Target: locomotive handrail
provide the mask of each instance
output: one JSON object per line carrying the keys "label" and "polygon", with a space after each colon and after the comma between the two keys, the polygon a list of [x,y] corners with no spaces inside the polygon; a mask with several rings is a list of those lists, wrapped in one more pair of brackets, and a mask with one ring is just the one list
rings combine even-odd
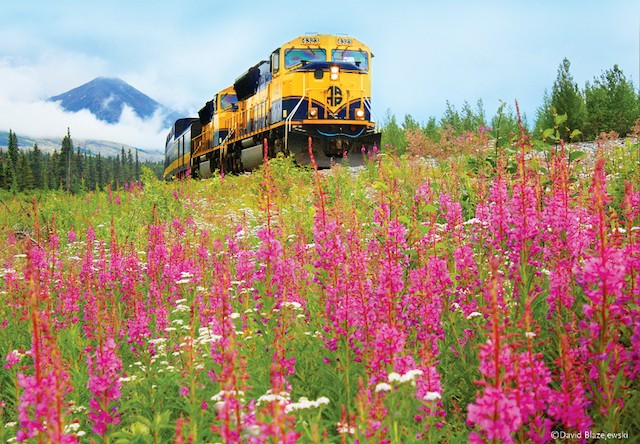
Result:
{"label": "locomotive handrail", "polygon": [[305,97],[306,93],[306,91],[305,90],[305,94],[301,97],[299,101],[292,111],[290,115],[285,119],[285,144],[284,142],[285,149],[285,153],[288,149],[288,136],[289,132],[292,127],[292,121],[293,117],[299,108]]}

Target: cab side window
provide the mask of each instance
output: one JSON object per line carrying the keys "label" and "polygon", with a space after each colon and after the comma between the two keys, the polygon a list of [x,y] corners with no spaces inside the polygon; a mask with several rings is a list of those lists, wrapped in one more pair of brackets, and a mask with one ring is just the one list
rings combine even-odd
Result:
{"label": "cab side window", "polygon": [[276,74],[279,71],[280,67],[280,50],[278,49],[272,53],[271,58],[271,70],[272,74]]}

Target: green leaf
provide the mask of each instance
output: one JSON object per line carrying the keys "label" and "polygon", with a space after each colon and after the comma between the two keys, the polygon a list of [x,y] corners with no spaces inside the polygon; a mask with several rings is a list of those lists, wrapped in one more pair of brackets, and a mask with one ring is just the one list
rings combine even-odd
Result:
{"label": "green leaf", "polygon": [[548,128],[543,131],[542,136],[543,140],[548,138],[552,136],[554,132],[554,129],[552,128]]}
{"label": "green leaf", "polygon": [[570,136],[571,139],[573,139],[578,136],[582,134],[582,132],[580,130],[576,129],[574,130],[573,130]]}
{"label": "green leaf", "polygon": [[379,190],[388,191],[389,188],[385,183],[378,181],[374,183],[372,185],[374,189]]}
{"label": "green leaf", "polygon": [[566,122],[568,117],[566,113],[565,114],[559,115],[554,116],[554,121],[557,126],[558,126],[565,122],[565,120]]}
{"label": "green leaf", "polygon": [[438,212],[438,208],[435,204],[431,203],[430,203],[426,205],[425,204],[424,211],[430,214],[433,214]]}
{"label": "green leaf", "polygon": [[400,221],[403,225],[407,226],[411,225],[411,220],[405,215],[401,215],[398,217],[399,223]]}
{"label": "green leaf", "polygon": [[583,157],[587,156],[587,154],[585,152],[581,151],[575,151],[569,154],[569,161],[572,162]]}

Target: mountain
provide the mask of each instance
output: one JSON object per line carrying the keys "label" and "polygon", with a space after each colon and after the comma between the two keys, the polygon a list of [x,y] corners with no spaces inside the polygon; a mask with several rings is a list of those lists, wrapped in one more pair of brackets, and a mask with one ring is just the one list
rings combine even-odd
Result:
{"label": "mountain", "polygon": [[[139,149],[126,144],[101,140],[72,138],[75,151],[79,147],[81,152],[96,155],[99,153],[104,157],[114,157],[120,154],[123,147],[127,153],[130,149],[132,153],[138,152],[139,160],[143,162],[159,162],[164,160],[164,153],[158,151]],[[33,149],[34,144],[37,143],[40,150],[46,153],[53,153],[54,149],[60,152],[62,143],[62,137],[58,138],[36,138],[17,134],[18,146],[20,150],[28,150]],[[8,141],[8,132],[0,131],[0,149],[6,153]]]}
{"label": "mountain", "polygon": [[90,111],[96,118],[111,124],[118,123],[125,105],[131,108],[137,116],[144,120],[151,118],[158,109],[165,117],[165,126],[169,128],[178,117],[177,113],[157,102],[119,78],[98,77],[92,81],[61,94],[47,99],[52,102],[59,102],[64,111],[75,112],[85,109]]}

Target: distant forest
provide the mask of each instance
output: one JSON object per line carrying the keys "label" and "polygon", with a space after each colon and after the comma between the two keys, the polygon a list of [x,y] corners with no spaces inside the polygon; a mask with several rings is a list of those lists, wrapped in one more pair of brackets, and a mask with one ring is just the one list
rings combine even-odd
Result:
{"label": "distant forest", "polygon": [[[565,58],[559,66],[556,79],[550,92],[545,90],[542,106],[538,106],[533,126],[523,118],[523,128],[531,138],[556,143],[561,139],[570,142],[595,140],[603,133],[622,135],[636,134],[640,129],[637,122],[640,117],[640,93],[634,89],[633,82],[627,78],[618,65],[605,71],[582,88],[576,83],[570,71],[570,61]],[[465,102],[460,112],[448,100],[443,117],[438,120],[432,116],[423,124],[407,114],[401,122],[389,111],[382,122],[382,145],[394,148],[400,155],[419,143],[439,142],[444,138],[478,132],[486,132],[500,145],[509,144],[521,130],[517,110],[503,101],[492,119],[487,116],[481,99],[474,108]]]}
{"label": "distant forest", "polygon": [[122,148],[121,153],[115,157],[103,157],[99,154],[95,155],[82,153],[78,147],[75,151],[70,132],[63,138],[60,151],[55,151],[51,154],[42,152],[36,143],[33,148],[26,151],[19,150],[17,135],[10,130],[6,152],[0,151],[0,189],[17,192],[39,189],[62,190],[72,193],[87,191],[101,190],[108,187],[115,188],[140,180],[142,166],[149,168],[161,179],[163,171],[163,162],[139,162],[137,151],[133,153]]}

